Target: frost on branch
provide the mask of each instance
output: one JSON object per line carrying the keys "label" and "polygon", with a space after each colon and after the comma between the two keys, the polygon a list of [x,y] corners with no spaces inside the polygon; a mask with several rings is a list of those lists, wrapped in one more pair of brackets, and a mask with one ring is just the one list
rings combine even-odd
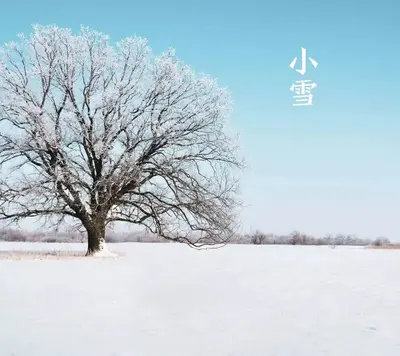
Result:
{"label": "frost on branch", "polygon": [[77,219],[87,231],[93,251],[101,249],[104,244],[104,231],[107,224],[118,221],[142,225],[164,238],[187,243],[194,246],[227,242],[234,232],[235,221],[237,182],[234,177],[235,168],[241,168],[241,161],[237,157],[233,138],[228,136],[225,130],[231,107],[231,100],[227,91],[219,87],[214,79],[204,75],[198,75],[176,58],[172,49],[158,56],[153,54],[145,39],[136,37],[123,39],[112,47],[107,36],[87,28],[82,28],[79,34],[74,34],[68,29],[38,25],[31,36],[19,35],[19,43],[11,42],[3,47],[0,54],[0,217],[14,221],[33,216],[57,218],[59,223],[67,216]]}

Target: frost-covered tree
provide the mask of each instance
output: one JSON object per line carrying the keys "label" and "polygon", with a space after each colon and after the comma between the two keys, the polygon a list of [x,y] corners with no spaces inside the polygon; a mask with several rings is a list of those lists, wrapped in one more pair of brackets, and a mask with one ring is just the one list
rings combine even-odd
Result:
{"label": "frost-covered tree", "polygon": [[86,230],[88,239],[87,255],[105,252],[105,230],[107,225],[117,221],[142,225],[152,232],[164,238],[196,246],[226,243],[234,233],[237,184],[234,173],[242,164],[238,158],[235,142],[226,131],[226,123],[231,107],[230,94],[207,75],[199,75],[176,58],[172,49],[158,56],[152,53],[145,39],[136,37],[126,38],[112,45],[106,35],[84,27],[77,35],[68,29],[37,25],[30,36],[19,35],[19,41],[5,44],[0,53],[0,217],[14,222],[28,217],[45,217],[45,221],[59,224],[71,217]]}

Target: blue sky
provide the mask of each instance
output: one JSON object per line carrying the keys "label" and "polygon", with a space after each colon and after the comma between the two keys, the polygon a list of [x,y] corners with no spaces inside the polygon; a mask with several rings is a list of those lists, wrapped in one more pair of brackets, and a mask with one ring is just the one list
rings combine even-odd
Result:
{"label": "blue sky", "polygon": [[[220,84],[230,89],[235,103],[232,118],[235,129],[240,132],[242,150],[249,167],[243,174],[242,191],[245,207],[242,214],[243,230],[261,230],[277,233],[287,233],[295,229],[317,235],[342,232],[365,237],[385,236],[400,241],[400,111],[399,107],[400,55],[400,2],[396,0],[364,1],[238,1],[213,0],[197,1],[68,1],[25,1],[1,3],[0,42],[14,40],[18,32],[29,33],[33,23],[53,24],[78,30],[82,23],[110,35],[113,40],[132,35],[147,37],[154,52],[160,52],[174,46],[178,57],[197,70],[217,77]],[[290,85],[299,79],[310,79],[317,83],[312,106],[294,107]],[[309,55],[320,63],[316,69],[308,62],[307,73],[303,77],[288,66],[293,58],[301,55],[301,47],[305,47]]]}

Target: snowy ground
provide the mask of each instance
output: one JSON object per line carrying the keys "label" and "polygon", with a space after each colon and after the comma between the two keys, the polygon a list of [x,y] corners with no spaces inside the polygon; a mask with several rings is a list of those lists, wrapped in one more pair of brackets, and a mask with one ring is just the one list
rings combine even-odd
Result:
{"label": "snowy ground", "polygon": [[[348,248],[273,246],[227,246],[222,249],[197,251],[183,245],[169,244],[109,244],[110,250],[125,254],[117,259],[0,260],[0,356],[240,356],[396,356],[400,355],[400,250],[367,250],[363,248]],[[26,244],[0,243],[0,250],[19,249],[65,249],[84,250],[84,245]]]}

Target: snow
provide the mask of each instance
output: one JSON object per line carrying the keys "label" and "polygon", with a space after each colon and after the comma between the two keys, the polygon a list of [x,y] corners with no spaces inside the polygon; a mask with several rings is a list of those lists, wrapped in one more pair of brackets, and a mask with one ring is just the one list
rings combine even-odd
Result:
{"label": "snow", "polygon": [[[119,258],[93,258],[0,260],[0,354],[6,356],[221,356],[354,356],[400,355],[400,286],[398,274],[400,267],[400,251],[342,247],[252,246],[238,245],[209,250],[195,250],[183,245],[125,243],[108,245],[111,251],[118,253]],[[0,250],[42,250],[67,249],[84,252],[86,247],[81,244],[34,244],[0,243]]]}
{"label": "snow", "polygon": [[103,248],[103,249],[92,254],[91,257],[95,257],[102,258],[109,257],[113,258],[118,256],[117,254],[110,251],[106,248]]}

